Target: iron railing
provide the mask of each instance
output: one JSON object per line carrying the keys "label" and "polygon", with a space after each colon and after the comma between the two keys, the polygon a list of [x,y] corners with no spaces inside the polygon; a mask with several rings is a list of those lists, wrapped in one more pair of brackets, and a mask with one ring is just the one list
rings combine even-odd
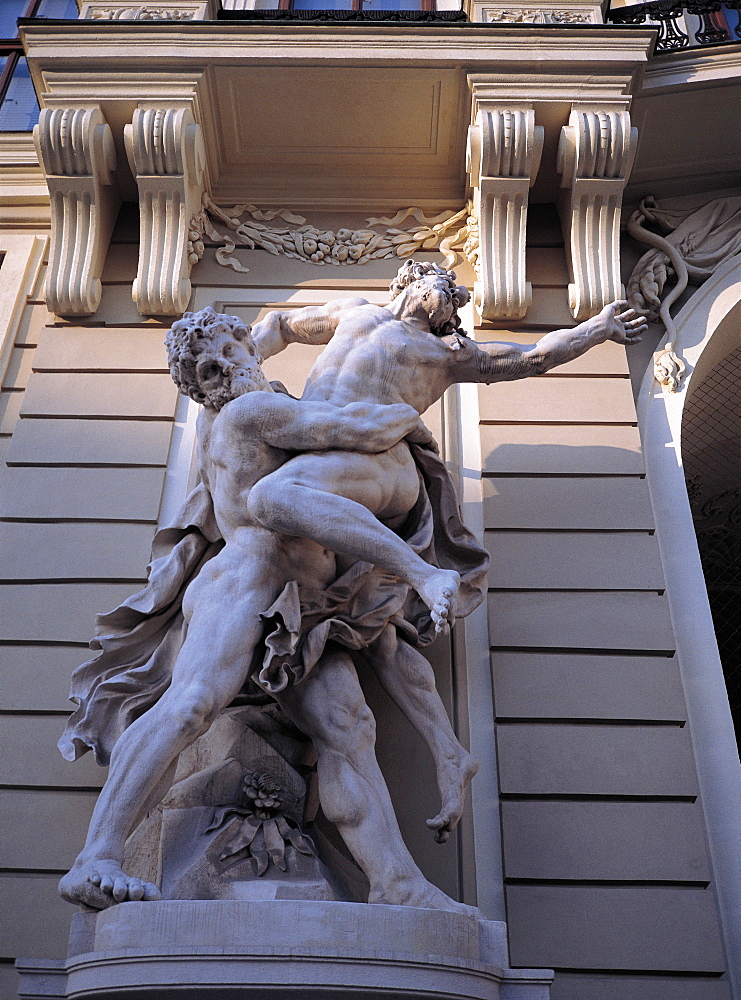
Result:
{"label": "iron railing", "polygon": [[659,30],[656,45],[656,52],[667,52],[714,45],[741,42],[741,0],[726,0],[722,2],[711,0],[653,0],[649,2],[610,9],[607,15],[608,22],[615,24],[655,24]]}

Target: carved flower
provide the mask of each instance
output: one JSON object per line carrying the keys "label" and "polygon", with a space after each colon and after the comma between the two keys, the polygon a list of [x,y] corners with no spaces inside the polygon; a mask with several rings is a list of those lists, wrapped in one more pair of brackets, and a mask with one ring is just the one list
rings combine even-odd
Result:
{"label": "carved flower", "polygon": [[298,853],[310,856],[316,853],[310,840],[304,836],[295,820],[283,814],[283,799],[285,794],[279,782],[267,773],[250,772],[245,775],[235,804],[218,808],[206,833],[224,829],[235,824],[233,835],[222,851],[220,861],[229,863],[245,858],[255,861],[257,877],[263,875],[271,862],[283,872],[287,869],[285,850],[286,844],[291,844]]}
{"label": "carved flower", "polygon": [[258,817],[263,820],[269,819],[275,814],[281,812],[282,807],[281,792],[281,786],[276,780],[266,773],[258,774],[254,772],[244,778],[242,793],[244,805]]}

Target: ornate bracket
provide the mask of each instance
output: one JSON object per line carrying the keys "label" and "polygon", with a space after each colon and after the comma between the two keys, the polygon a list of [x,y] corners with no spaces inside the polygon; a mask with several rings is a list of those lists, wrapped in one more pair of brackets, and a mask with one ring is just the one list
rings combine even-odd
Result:
{"label": "ornate bracket", "polygon": [[191,237],[192,221],[201,212],[201,201],[204,190],[205,151],[201,130],[188,107],[139,107],[134,113],[133,122],[123,129],[127,155],[139,189],[140,221],[140,246],[138,272],[132,290],[132,297],[142,315],[178,315],[186,310],[191,293],[190,270],[195,258]]}
{"label": "ornate bracket", "polygon": [[45,292],[47,306],[51,312],[63,316],[85,316],[96,312],[103,292],[100,279],[121,197],[114,182],[116,158],[111,130],[97,106],[72,108],[46,108],[41,111],[38,125],[34,129],[34,138],[40,162],[43,166],[50,195],[51,213],[51,245]]}
{"label": "ornate bracket", "polygon": [[474,216],[478,217],[479,247],[477,266],[478,281],[474,288],[474,302],[482,318],[492,320],[522,318],[533,300],[531,286],[525,279],[525,235],[529,189],[534,182],[539,166],[543,143],[543,128],[535,125],[535,111],[528,105],[501,107],[479,104],[475,124],[469,128],[467,166],[474,192]]}
{"label": "ornate bracket", "polygon": [[637,129],[631,128],[629,112],[624,109],[583,107],[573,104],[568,126],[562,128],[558,152],[557,170],[561,175],[561,187],[570,189],[570,200],[561,206],[561,218],[570,259],[572,282],[569,286],[569,305],[575,319],[582,320],[594,315],[606,304],[624,294],[620,278],[619,234],[622,197],[634,160],[637,142]]}

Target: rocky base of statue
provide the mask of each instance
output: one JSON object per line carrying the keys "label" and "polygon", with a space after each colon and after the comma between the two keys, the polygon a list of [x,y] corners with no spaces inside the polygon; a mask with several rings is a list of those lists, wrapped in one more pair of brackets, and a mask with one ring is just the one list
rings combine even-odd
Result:
{"label": "rocky base of statue", "polygon": [[[237,901],[231,900],[130,902],[99,912],[78,913],[74,916],[67,964],[55,970],[19,963],[22,998],[44,996],[52,1000],[112,1000],[197,998],[201,1000],[325,1000],[328,995],[348,1000],[370,1000],[389,996],[403,1000],[548,1000],[552,971],[508,968],[505,924],[456,913],[408,907],[308,900]],[[45,975],[46,993],[38,989]],[[50,976],[56,971],[56,987]]]}
{"label": "rocky base of statue", "polygon": [[314,746],[273,706],[239,706],[224,710],[208,732],[181,754],[170,790],[157,808],[147,815],[127,843],[123,869],[159,886],[164,899],[220,899],[265,900],[270,899],[367,900],[368,880],[354,864],[334,848],[318,828]]}

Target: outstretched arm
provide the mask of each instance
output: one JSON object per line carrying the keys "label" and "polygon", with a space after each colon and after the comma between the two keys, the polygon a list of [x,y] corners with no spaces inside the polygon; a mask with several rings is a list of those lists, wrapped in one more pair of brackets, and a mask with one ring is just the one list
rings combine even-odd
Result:
{"label": "outstretched arm", "polygon": [[[358,402],[340,406],[321,401],[300,401],[277,393],[265,399],[266,393],[249,393],[239,398],[241,405],[232,405],[227,412],[230,418],[238,422],[242,431],[255,435],[270,446],[289,451],[306,451],[341,450],[371,453],[385,452],[407,436],[420,443],[430,444],[432,436],[413,407],[403,404],[375,404]],[[258,409],[254,405],[254,397],[260,397]]]}
{"label": "outstretched arm", "polygon": [[609,340],[627,345],[638,343],[647,327],[646,319],[628,307],[627,301],[619,300],[605,306],[599,314],[570,329],[558,330],[547,334],[534,345],[521,345],[498,343],[468,345],[460,351],[460,362],[455,367],[454,382],[490,382],[515,380],[543,373],[578,357],[594,346]]}
{"label": "outstretched arm", "polygon": [[277,310],[270,313],[253,327],[252,336],[258,352],[264,360],[282,351],[291,343],[297,342],[316,345],[328,343],[334,333],[342,315],[347,309],[366,304],[366,300],[359,298],[346,298],[334,300],[321,307],[305,307],[300,309],[283,311]]}

